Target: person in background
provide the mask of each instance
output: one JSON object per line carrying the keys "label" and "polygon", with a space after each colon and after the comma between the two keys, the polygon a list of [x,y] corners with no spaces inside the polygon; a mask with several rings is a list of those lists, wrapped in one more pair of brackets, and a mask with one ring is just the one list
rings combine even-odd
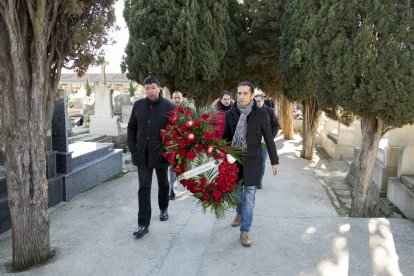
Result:
{"label": "person in background", "polygon": [[[168,168],[169,183],[170,191],[169,198],[170,200],[174,200],[176,196],[174,190],[174,184],[176,180],[176,177],[174,171],[173,173],[173,168],[174,167],[170,166]],[[178,108],[180,106],[184,107],[184,100],[182,92],[178,91],[174,91],[172,95],[172,100],[175,106],[175,108]]]}
{"label": "person in background", "polygon": [[261,143],[263,137],[267,147],[272,166],[272,171],[275,176],[279,170],[279,160],[272,134],[269,127],[270,121],[268,113],[263,109],[256,106],[254,99],[254,86],[249,82],[241,82],[237,88],[237,101],[225,114],[225,121],[222,139],[231,142],[232,146],[240,148],[245,154],[243,164],[238,163],[239,172],[238,177],[243,180],[243,184],[236,187],[235,193],[239,200],[239,203],[236,209],[237,214],[232,224],[233,227],[240,226],[240,241],[243,246],[247,247],[251,246],[252,242],[249,237],[249,231],[252,225],[255,200],[256,187],[260,183],[262,162]]}
{"label": "person in background", "polygon": [[264,95],[264,103],[267,107],[274,108],[274,106],[275,106],[273,101],[271,97],[269,98],[266,97],[266,95]]}
{"label": "person in background", "polygon": [[[270,128],[273,138],[275,138],[279,130],[280,126],[278,119],[275,114],[274,109],[266,106],[264,104],[264,99],[263,95],[260,94],[255,96],[255,100],[258,107],[264,109],[268,113],[270,120]],[[257,186],[258,189],[262,189],[262,182],[265,171],[265,167],[268,154],[268,151],[263,139],[261,145],[262,149],[262,157],[263,161],[262,168],[262,172],[260,182]]]}
{"label": "person in background", "polygon": [[220,98],[213,104],[213,107],[210,113],[211,117],[210,119],[211,123],[210,125],[216,128],[214,135],[219,140],[222,136],[224,128],[224,115],[226,111],[230,109],[234,102],[231,97],[231,93],[229,91],[225,90],[220,94]]}
{"label": "person in background", "polygon": [[165,128],[167,124],[170,110],[174,109],[174,105],[169,101],[164,99],[160,94],[160,83],[158,79],[153,76],[148,76],[144,81],[146,97],[135,102],[132,110],[127,129],[127,141],[131,154],[133,164],[137,166],[139,186],[138,193],[138,228],[133,234],[136,238],[140,238],[149,232],[149,228],[151,217],[151,188],[153,172],[155,168],[158,182],[158,203],[160,211],[160,220],[165,222],[168,218],[169,186],[167,175],[168,162],[162,155],[157,146],[161,143],[160,130]]}

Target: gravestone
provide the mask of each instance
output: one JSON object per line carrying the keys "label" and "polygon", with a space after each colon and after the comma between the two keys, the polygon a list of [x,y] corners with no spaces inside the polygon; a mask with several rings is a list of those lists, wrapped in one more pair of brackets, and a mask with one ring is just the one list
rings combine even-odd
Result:
{"label": "gravestone", "polygon": [[122,106],[122,123],[124,124],[128,124],[132,111],[133,106],[129,105],[126,105]]}
{"label": "gravestone", "polygon": [[122,110],[123,106],[130,106],[132,105],[131,98],[129,94],[120,94],[114,97],[114,114],[118,116],[122,116]]}
{"label": "gravestone", "polygon": [[126,143],[127,137],[127,132],[125,127],[121,127],[120,117],[116,116],[113,116],[111,97],[109,89],[106,87],[105,76],[105,65],[108,63],[102,63],[101,66],[101,80],[95,92],[95,115],[91,116],[91,119],[89,127],[90,133],[92,135],[105,135],[110,136],[112,140],[118,147],[121,145]]}

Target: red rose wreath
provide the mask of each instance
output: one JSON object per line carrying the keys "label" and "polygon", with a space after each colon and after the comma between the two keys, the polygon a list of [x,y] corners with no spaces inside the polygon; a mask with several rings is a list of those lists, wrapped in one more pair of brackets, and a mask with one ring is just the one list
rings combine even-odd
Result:
{"label": "red rose wreath", "polygon": [[227,142],[219,140],[215,138],[215,129],[211,126],[211,122],[208,114],[204,113],[200,115],[189,109],[178,107],[177,110],[171,110],[169,114],[168,124],[161,132],[163,155],[173,167],[175,173],[178,181],[198,199],[204,213],[208,208],[213,212],[218,219],[223,218],[227,209],[236,207],[237,200],[232,192],[237,185],[238,175],[237,177],[238,168],[234,162],[241,159],[241,150],[233,147],[230,147]]}

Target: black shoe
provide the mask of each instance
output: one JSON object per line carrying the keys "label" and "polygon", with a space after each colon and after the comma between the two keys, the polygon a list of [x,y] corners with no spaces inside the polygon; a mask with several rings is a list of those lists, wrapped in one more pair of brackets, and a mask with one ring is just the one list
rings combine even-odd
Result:
{"label": "black shoe", "polygon": [[168,211],[166,210],[161,210],[160,213],[160,219],[161,221],[165,221],[168,220],[169,216],[168,215]]}
{"label": "black shoe", "polygon": [[147,226],[140,226],[139,225],[138,230],[136,230],[133,234],[136,238],[140,238],[144,236],[145,234],[149,232],[149,227]]}
{"label": "black shoe", "polygon": [[174,200],[176,196],[173,190],[171,190],[169,197],[170,200]]}
{"label": "black shoe", "polygon": [[262,184],[258,185],[257,184],[257,189],[262,189]]}

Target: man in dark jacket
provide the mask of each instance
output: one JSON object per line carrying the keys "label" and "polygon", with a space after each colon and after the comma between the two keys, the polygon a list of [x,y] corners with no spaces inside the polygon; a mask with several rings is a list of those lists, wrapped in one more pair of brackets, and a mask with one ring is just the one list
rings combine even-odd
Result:
{"label": "man in dark jacket", "polygon": [[236,209],[237,214],[232,226],[236,227],[240,225],[240,240],[243,246],[249,247],[251,244],[248,234],[252,223],[255,200],[256,187],[260,182],[262,166],[261,141],[263,136],[268,149],[269,155],[271,161],[273,174],[276,175],[279,169],[279,161],[273,137],[269,127],[270,121],[268,113],[263,109],[257,107],[254,98],[254,86],[248,82],[241,82],[237,88],[237,102],[225,114],[225,121],[223,137],[226,141],[231,141],[233,146],[241,148],[245,153],[243,164],[238,164],[239,168],[239,179],[243,179],[243,187],[236,187],[236,193],[240,201]]}
{"label": "man in dark jacket", "polygon": [[139,210],[138,211],[138,229],[133,234],[139,239],[148,232],[151,216],[151,187],[153,171],[155,168],[158,182],[158,202],[160,210],[160,220],[164,221],[168,219],[169,185],[167,175],[168,162],[163,157],[158,147],[161,143],[160,130],[165,128],[167,123],[170,110],[174,108],[173,104],[160,96],[160,84],[158,79],[152,76],[148,76],[144,81],[144,85],[146,93],[146,98],[135,101],[132,111],[127,130],[128,142],[128,146],[131,152],[133,164],[138,167],[138,178],[139,182],[138,199]]}
{"label": "man in dark jacket", "polygon": [[[270,119],[270,128],[273,138],[275,138],[279,130],[280,126],[279,122],[276,116],[273,108],[267,107],[264,103],[264,99],[263,95],[259,94],[255,96],[256,105],[261,108],[267,111],[268,114]],[[268,155],[268,151],[263,140],[262,141],[262,156],[263,162],[261,178],[260,182],[257,186],[258,189],[262,189],[262,181],[265,171],[266,160]]]}

